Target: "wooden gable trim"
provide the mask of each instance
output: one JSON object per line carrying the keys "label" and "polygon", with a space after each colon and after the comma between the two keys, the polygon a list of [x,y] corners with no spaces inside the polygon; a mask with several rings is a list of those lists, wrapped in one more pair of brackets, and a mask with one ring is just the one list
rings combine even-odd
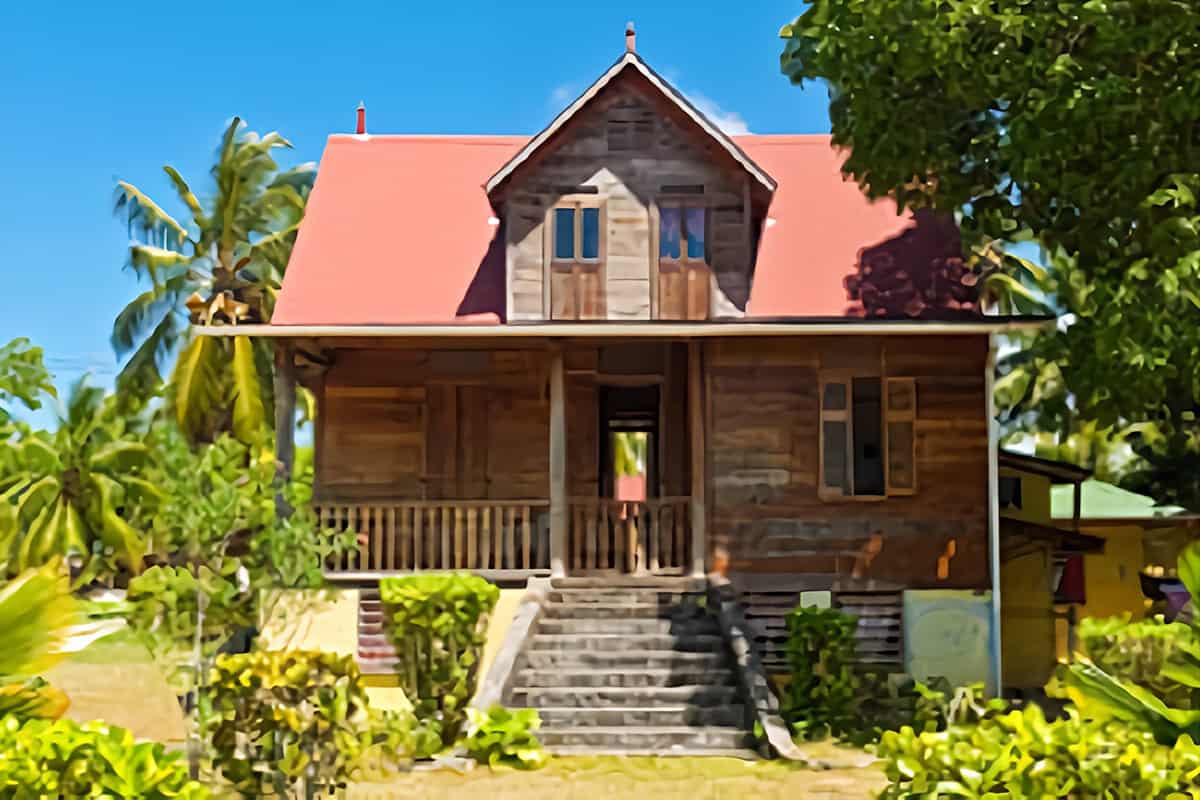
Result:
{"label": "wooden gable trim", "polygon": [[636,53],[626,53],[552,121],[486,182],[485,189],[490,196],[521,168],[533,162],[535,155],[552,140],[617,77],[627,70],[633,70],[652,86],[668,108],[672,108],[690,121],[690,127],[698,127],[747,173],[769,192],[774,192],[777,186],[773,178],[753,161],[745,152],[679,92],[645,63]]}

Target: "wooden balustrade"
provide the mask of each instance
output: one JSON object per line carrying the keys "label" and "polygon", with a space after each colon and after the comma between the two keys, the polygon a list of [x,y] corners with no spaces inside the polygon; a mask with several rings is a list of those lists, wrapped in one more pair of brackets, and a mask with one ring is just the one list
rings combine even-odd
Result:
{"label": "wooden balustrade", "polygon": [[572,572],[614,571],[631,574],[683,574],[689,562],[689,497],[665,497],[638,501],[626,501],[604,498],[571,498],[568,502],[568,550],[567,569]]}
{"label": "wooden balustrade", "polygon": [[549,508],[547,500],[415,500],[411,501],[350,502],[325,501],[313,504],[321,525],[326,528],[354,531],[358,535],[359,549],[326,566],[328,574],[411,572],[458,569],[489,573],[527,573],[548,571],[550,562],[549,546],[543,529],[539,533],[538,516]]}

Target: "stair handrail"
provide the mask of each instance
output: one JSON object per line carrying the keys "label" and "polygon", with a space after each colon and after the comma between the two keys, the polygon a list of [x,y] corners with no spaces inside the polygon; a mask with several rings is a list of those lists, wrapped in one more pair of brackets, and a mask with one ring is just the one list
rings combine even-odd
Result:
{"label": "stair handrail", "polygon": [[513,620],[497,653],[469,705],[484,712],[496,705],[502,704],[511,687],[516,671],[515,667],[529,637],[535,629],[542,612],[550,585],[550,579],[533,577],[528,580],[525,593],[514,615]]}
{"label": "stair handrail", "polygon": [[761,659],[745,618],[744,611],[733,586],[726,579],[709,579],[707,592],[708,606],[716,610],[723,638],[735,657],[734,670],[747,712],[746,725],[760,728],[768,746],[779,757],[794,761],[807,760],[792,738],[790,730],[781,715],[779,701],[769,685]]}

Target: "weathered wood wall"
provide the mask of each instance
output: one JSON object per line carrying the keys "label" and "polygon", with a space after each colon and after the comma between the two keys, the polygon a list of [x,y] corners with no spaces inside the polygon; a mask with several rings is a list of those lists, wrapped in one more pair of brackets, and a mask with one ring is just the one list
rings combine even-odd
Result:
{"label": "weathered wood wall", "polygon": [[[743,177],[722,168],[630,80],[619,79],[607,88],[565,128],[559,139],[547,145],[549,152],[505,193],[509,320],[533,320],[552,316],[543,308],[548,238],[545,231],[546,211],[578,187],[589,187],[596,195],[579,194],[580,198],[600,198],[605,202],[602,287],[606,294],[602,301],[581,304],[610,319],[650,319],[653,293],[657,293],[658,229],[653,205],[667,188],[703,186],[703,194],[687,198],[711,208],[708,241],[714,285],[694,293],[713,315],[737,315],[748,297],[750,266],[750,215]],[[665,295],[686,292],[686,275],[663,275]],[[551,310],[562,305],[551,291]],[[679,297],[682,307],[687,307],[688,297]]]}
{"label": "weathered wood wall", "polygon": [[[984,371],[987,349],[985,337],[880,337],[737,339],[712,342],[706,352],[711,409],[709,539],[729,547],[734,571],[849,575],[873,532],[883,536],[883,549],[862,572],[865,576],[913,587],[986,588],[989,584],[987,529],[987,432]],[[825,501],[818,498],[818,371],[823,368],[879,368],[884,357],[889,377],[915,377],[917,386],[916,447],[917,491],[913,496]],[[946,580],[937,579],[937,563],[952,539],[956,545]]]}
{"label": "weathered wood wall", "polygon": [[[316,451],[316,485],[319,498],[346,500],[373,498],[412,499],[518,499],[547,497],[549,474],[548,351],[536,346],[509,350],[351,349],[333,351],[332,363],[317,389],[320,403]],[[686,354],[679,344],[642,343],[612,346],[581,344],[566,347],[568,495],[586,497],[598,494],[600,464],[598,383],[635,376],[664,381],[664,411],[660,466],[666,494],[686,494],[685,411]]]}
{"label": "weathered wood wall", "polygon": [[[316,455],[316,483],[319,497],[346,499],[377,497],[412,499],[509,499],[546,497],[548,476],[548,408],[546,398],[546,353],[543,349],[438,351],[423,349],[336,350],[321,389]],[[573,407],[583,418],[570,427],[583,431],[595,427],[594,417],[588,421],[586,402]]]}

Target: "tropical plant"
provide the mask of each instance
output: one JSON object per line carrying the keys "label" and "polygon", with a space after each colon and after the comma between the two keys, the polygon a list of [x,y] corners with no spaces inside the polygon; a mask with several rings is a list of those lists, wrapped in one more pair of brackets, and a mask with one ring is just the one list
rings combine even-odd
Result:
{"label": "tropical plant", "polygon": [[[201,717],[215,765],[221,776],[245,797],[280,796],[313,796],[312,791],[331,791],[346,784],[363,754],[371,748],[378,725],[373,730],[366,692],[353,657],[329,653],[300,651],[263,651],[240,655],[222,655],[216,659],[207,691],[201,695]],[[394,735],[397,731],[395,718],[385,727]]]}
{"label": "tropical plant", "polygon": [[156,427],[151,438],[162,464],[155,477],[165,496],[150,527],[155,557],[162,562],[129,583],[130,625],[174,676],[181,691],[190,691],[204,664],[237,629],[255,626],[269,612],[274,589],[315,589],[323,586],[323,565],[337,554],[357,546],[352,534],[322,529],[309,505],[311,475],[306,471],[282,489],[289,501],[290,512],[281,517],[275,503],[280,487],[273,459],[266,448],[245,446],[227,434],[193,452],[173,424]]}
{"label": "tropical plant", "polygon": [[495,706],[485,712],[474,708],[467,708],[468,727],[464,745],[468,753],[472,758],[493,768],[508,767],[519,769],[538,769],[546,763],[547,756],[534,732],[540,728],[541,721],[536,709],[509,710],[500,706]]}
{"label": "tropical plant", "polygon": [[1077,633],[1080,649],[1093,664],[1115,678],[1136,684],[1150,691],[1168,706],[1185,710],[1200,708],[1200,689],[1180,682],[1175,676],[1180,670],[1186,670],[1200,652],[1200,633],[1192,626],[1178,622],[1165,622],[1161,616],[1132,623],[1127,615],[1103,619],[1085,618],[1078,624]]}
{"label": "tropical plant", "polygon": [[139,188],[121,180],[117,187],[117,212],[123,213],[131,234],[128,264],[140,279],[149,280],[150,287],[128,304],[113,321],[112,344],[119,357],[133,352],[118,378],[118,385],[145,391],[162,383],[161,367],[166,359],[178,354],[168,382],[167,402],[179,426],[192,441],[211,441],[220,431],[232,431],[244,442],[256,441],[271,422],[273,368],[269,341],[245,337],[215,338],[196,335],[187,322],[210,325],[268,321],[316,172],[312,163],[279,172],[272,151],[292,146],[276,132],[259,137],[235,117],[225,130],[212,171],[213,195],[203,204],[179,172],[169,165],[163,168],[190,218],[181,224]]}
{"label": "tropical plant", "polygon": [[916,732],[910,727],[884,733],[875,751],[883,759],[890,784],[879,796],[883,800],[913,800],[938,797],[1035,799],[1040,798],[1106,798],[1110,800],[1173,800],[1200,795],[1200,748],[1186,735],[1164,747],[1146,732],[1117,722],[1088,722],[1070,707],[1065,719],[1048,721],[1037,704],[991,716],[969,725],[953,725],[941,732]]}
{"label": "tropical plant", "polygon": [[[1128,442],[1149,465],[1143,480],[1163,501],[1200,505],[1200,470],[1183,468],[1200,464],[1200,373],[1189,367],[1200,359],[1200,176],[1194,142],[1200,122],[1200,101],[1191,88],[1200,65],[1200,48],[1188,46],[1200,21],[1200,5],[1177,0],[981,3],[970,0],[815,0],[783,31],[782,71],[797,83],[820,80],[829,84],[833,141],[848,154],[843,167],[871,198],[890,196],[904,209],[930,208],[957,215],[969,248],[998,241],[1008,255],[1019,241],[1037,242],[1050,269],[1045,294],[1063,317],[1063,324],[1026,341],[1029,374],[1061,383],[1062,391],[1030,381],[1026,388],[1054,402],[1036,402],[1039,430],[1070,433],[1071,419],[1094,420],[1101,429],[1149,426],[1155,443],[1133,434]],[[1020,277],[1007,261],[1005,273]]]}
{"label": "tropical plant", "polygon": [[144,440],[144,426],[138,416],[130,414],[120,399],[86,383],[86,377],[72,386],[55,432],[19,430],[0,440],[0,563],[10,575],[62,555],[88,563],[88,576],[118,566],[135,573],[141,571],[147,546],[143,520],[160,502],[163,493],[148,477],[155,460]]}
{"label": "tropical plant", "polygon": [[40,408],[40,394],[55,395],[55,389],[45,368],[41,348],[33,347],[27,339],[17,338],[0,347],[0,425],[7,423],[11,413],[6,406],[15,400],[31,410]]}
{"label": "tropical plant", "polygon": [[[66,710],[69,701],[62,692],[48,685],[37,675],[55,664],[67,654],[81,649],[114,629],[113,623],[88,623],[81,620],[76,602],[69,592],[68,582],[57,564],[52,563],[35,570],[29,570],[0,586],[0,717],[57,717]],[[0,763],[4,760],[0,748]]]}
{"label": "tropical plant", "polygon": [[807,739],[849,735],[860,728],[859,705],[862,680],[853,670],[856,652],[855,635],[857,624],[855,618],[837,610],[812,607],[797,607],[787,614],[786,620],[787,632],[786,654],[790,677],[781,701],[782,714],[796,737]]}
{"label": "tropical plant", "polygon": [[385,626],[395,647],[399,661],[397,668],[399,683],[412,703],[419,719],[432,718],[440,724],[444,743],[450,745],[457,739],[466,717],[466,704],[474,693],[476,673],[486,636],[487,620],[499,597],[499,589],[484,579],[467,573],[435,573],[383,579],[379,586],[385,613]]}
{"label": "tropical plant", "polygon": [[0,800],[40,800],[44,798],[115,798],[134,800],[205,800],[211,793],[202,784],[189,780],[186,766],[180,762],[180,754],[168,752],[162,743],[136,742],[130,731],[98,722],[80,724],[66,720],[53,721],[35,720],[22,722],[14,717],[0,718]]}
{"label": "tropical plant", "polygon": [[[1162,633],[1171,639],[1170,658],[1163,658],[1156,680],[1137,682],[1137,673],[1117,676],[1085,658],[1078,659],[1059,672],[1056,688],[1074,701],[1084,715],[1096,719],[1119,718],[1148,731],[1161,743],[1169,745],[1183,735],[1200,741],[1200,711],[1191,701],[1200,689],[1200,632],[1193,630],[1181,631],[1180,627],[1171,626]],[[1179,556],[1179,575],[1193,598],[1200,596],[1200,542],[1193,542]],[[1185,689],[1190,693],[1188,705],[1183,707],[1168,705]],[[1108,667],[1116,671],[1125,671],[1126,662],[1109,659]],[[1175,691],[1161,692],[1163,686],[1177,686]]]}

